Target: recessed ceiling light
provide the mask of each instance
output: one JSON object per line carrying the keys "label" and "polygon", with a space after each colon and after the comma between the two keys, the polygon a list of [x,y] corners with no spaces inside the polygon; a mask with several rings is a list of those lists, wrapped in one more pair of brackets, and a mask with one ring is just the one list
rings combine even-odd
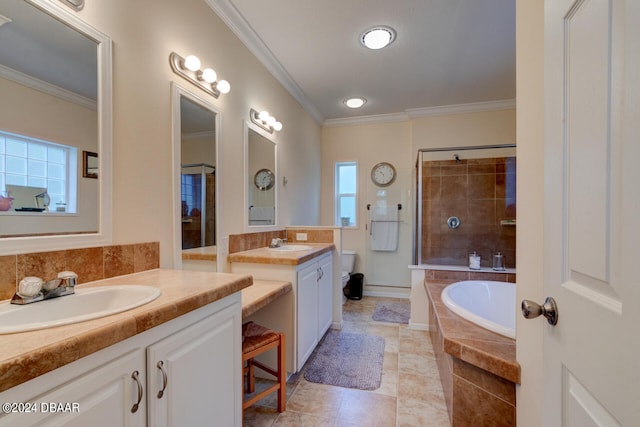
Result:
{"label": "recessed ceiling light", "polygon": [[388,45],[394,41],[396,37],[396,33],[394,29],[390,27],[386,26],[376,26],[365,31],[361,36],[360,40],[363,45],[368,48],[375,50],[383,48]]}
{"label": "recessed ceiling light", "polygon": [[347,107],[355,109],[361,107],[367,102],[365,98],[359,97],[355,97],[344,100],[344,103]]}

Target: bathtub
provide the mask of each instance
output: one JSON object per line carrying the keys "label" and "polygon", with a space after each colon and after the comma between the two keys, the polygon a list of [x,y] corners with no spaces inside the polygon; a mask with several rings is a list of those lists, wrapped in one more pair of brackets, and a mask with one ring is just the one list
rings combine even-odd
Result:
{"label": "bathtub", "polygon": [[441,296],[443,303],[456,314],[480,326],[504,336],[515,339],[516,303],[516,291],[514,283],[479,280],[470,280],[453,283],[444,289]]}

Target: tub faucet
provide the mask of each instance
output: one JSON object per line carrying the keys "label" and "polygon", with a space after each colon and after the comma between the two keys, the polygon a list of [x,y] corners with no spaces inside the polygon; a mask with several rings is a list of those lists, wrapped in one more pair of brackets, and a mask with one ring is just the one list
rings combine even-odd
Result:
{"label": "tub faucet", "polygon": [[70,295],[75,293],[75,286],[77,282],[77,275],[73,272],[69,271],[59,272],[57,278],[45,282],[41,279],[37,277],[26,277],[21,280],[19,285],[19,289],[10,301],[13,304],[24,305],[63,296]]}

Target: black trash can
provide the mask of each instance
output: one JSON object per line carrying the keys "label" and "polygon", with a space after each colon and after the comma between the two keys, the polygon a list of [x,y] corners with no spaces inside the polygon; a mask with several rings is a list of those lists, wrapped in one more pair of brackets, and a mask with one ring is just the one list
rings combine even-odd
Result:
{"label": "black trash can", "polygon": [[362,298],[363,290],[363,282],[364,274],[360,273],[352,273],[348,282],[344,289],[344,293],[346,297],[352,300],[359,300]]}

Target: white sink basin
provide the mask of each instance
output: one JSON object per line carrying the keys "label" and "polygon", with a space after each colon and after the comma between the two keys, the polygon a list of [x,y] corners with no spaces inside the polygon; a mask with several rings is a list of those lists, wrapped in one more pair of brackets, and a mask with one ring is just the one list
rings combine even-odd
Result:
{"label": "white sink basin", "polygon": [[26,305],[14,305],[7,301],[0,304],[0,334],[6,334],[36,330],[85,321],[114,314],[132,309],[148,303],[159,297],[161,293],[159,289],[151,286],[135,285],[124,285],[120,286],[108,286],[88,288],[76,288],[75,294],[38,302]]}
{"label": "white sink basin", "polygon": [[268,248],[269,250],[279,252],[287,252],[300,251],[304,251],[313,249],[313,247],[306,245],[298,245],[294,244],[290,245],[287,245],[289,244],[274,248]]}

